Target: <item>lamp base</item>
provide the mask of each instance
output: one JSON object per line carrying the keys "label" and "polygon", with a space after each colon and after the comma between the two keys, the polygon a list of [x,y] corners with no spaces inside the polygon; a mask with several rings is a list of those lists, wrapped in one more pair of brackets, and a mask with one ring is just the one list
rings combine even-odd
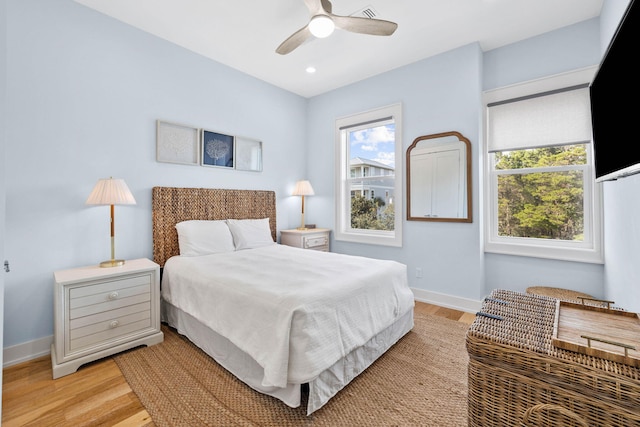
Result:
{"label": "lamp base", "polygon": [[300,230],[306,230],[309,228],[305,227],[298,227],[295,229]]}
{"label": "lamp base", "polygon": [[125,264],[125,260],[119,259],[112,259],[110,260],[101,262],[99,266],[105,268],[110,267],[116,267],[121,266]]}

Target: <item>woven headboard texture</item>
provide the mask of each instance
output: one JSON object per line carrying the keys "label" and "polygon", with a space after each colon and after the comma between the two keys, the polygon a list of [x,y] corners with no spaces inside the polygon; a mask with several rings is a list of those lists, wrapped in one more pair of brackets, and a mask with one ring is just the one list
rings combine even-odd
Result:
{"label": "woven headboard texture", "polygon": [[153,187],[152,192],[153,257],[156,263],[163,267],[165,262],[172,256],[179,255],[178,235],[174,225],[182,221],[191,220],[257,219],[268,218],[273,239],[276,241],[276,200],[274,191],[195,188]]}

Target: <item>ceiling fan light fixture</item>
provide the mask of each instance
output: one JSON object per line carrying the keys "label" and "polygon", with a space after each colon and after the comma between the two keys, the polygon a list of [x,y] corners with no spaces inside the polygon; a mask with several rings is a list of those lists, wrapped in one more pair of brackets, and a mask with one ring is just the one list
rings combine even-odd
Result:
{"label": "ceiling fan light fixture", "polygon": [[308,24],[296,31],[281,43],[276,50],[277,54],[285,55],[289,53],[300,46],[309,39],[313,37],[318,38],[324,38],[329,36],[334,30],[336,26],[340,29],[348,32],[381,36],[389,36],[393,34],[398,27],[397,23],[389,21],[373,18],[376,14],[369,6],[362,13],[363,17],[357,16],[344,16],[332,14],[332,5],[330,0],[303,0],[309,10],[311,17]]}
{"label": "ceiling fan light fixture", "polygon": [[315,37],[320,38],[324,38],[330,35],[335,30],[335,25],[333,21],[329,16],[323,15],[315,15],[311,20],[308,26],[310,31]]}

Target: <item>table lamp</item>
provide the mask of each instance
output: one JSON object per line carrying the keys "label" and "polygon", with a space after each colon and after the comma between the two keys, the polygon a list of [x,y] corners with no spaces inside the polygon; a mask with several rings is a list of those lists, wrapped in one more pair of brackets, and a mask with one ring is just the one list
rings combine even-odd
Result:
{"label": "table lamp", "polygon": [[115,259],[114,238],[115,223],[114,222],[114,205],[128,205],[137,204],[127,185],[123,179],[116,179],[110,178],[108,179],[100,179],[97,183],[86,201],[86,205],[110,205],[110,227],[111,249],[111,259],[100,263],[100,267],[113,267],[125,265],[125,261],[121,259]]}
{"label": "table lamp", "polygon": [[304,217],[304,200],[305,196],[309,196],[314,195],[314,191],[309,181],[307,180],[302,180],[297,182],[294,190],[292,195],[297,196],[301,196],[301,226],[296,229],[301,230],[306,230],[305,222]]}

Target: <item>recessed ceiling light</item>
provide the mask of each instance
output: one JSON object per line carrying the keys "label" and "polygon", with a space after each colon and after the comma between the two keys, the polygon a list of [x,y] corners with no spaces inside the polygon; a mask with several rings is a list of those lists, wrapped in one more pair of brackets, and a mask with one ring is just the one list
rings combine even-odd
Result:
{"label": "recessed ceiling light", "polygon": [[310,66],[306,68],[306,72],[310,74],[312,74],[316,72],[316,68],[312,66]]}

